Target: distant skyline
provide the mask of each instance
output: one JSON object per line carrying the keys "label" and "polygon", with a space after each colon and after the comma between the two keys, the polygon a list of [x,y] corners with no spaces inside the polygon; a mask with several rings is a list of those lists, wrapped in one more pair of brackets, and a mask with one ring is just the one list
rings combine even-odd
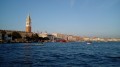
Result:
{"label": "distant skyline", "polygon": [[29,12],[32,20],[32,32],[43,32],[47,31],[49,33],[54,33],[54,32],[66,34],[71,35],[83,36],[87,36],[92,37],[92,36],[101,37],[105,37],[120,38],[120,0],[0,0],[0,29],[12,30],[16,30],[25,31],[26,21],[26,17],[28,16]]}

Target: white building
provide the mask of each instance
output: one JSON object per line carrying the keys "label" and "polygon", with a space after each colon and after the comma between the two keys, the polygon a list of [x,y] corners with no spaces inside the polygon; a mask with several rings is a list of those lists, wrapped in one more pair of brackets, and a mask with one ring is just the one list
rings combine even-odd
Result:
{"label": "white building", "polygon": [[46,33],[42,33],[38,34],[39,37],[43,37],[43,38],[48,36],[48,34]]}

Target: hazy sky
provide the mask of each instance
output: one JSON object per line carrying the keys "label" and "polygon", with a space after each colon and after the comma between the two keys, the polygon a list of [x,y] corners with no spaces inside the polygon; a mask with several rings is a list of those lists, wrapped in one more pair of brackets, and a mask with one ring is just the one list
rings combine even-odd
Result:
{"label": "hazy sky", "polygon": [[84,36],[89,36],[108,37],[119,37],[120,39],[120,0],[0,0],[0,29],[15,30],[20,30],[25,31],[26,18],[29,12],[32,20],[32,31],[35,32],[43,32],[47,31],[49,33],[57,32],[59,33],[75,35]]}

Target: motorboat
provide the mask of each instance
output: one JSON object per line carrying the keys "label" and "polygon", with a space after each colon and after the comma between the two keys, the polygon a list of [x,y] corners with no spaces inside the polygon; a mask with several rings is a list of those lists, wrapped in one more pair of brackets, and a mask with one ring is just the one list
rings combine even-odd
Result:
{"label": "motorboat", "polygon": [[90,41],[88,41],[87,44],[92,44],[92,42]]}

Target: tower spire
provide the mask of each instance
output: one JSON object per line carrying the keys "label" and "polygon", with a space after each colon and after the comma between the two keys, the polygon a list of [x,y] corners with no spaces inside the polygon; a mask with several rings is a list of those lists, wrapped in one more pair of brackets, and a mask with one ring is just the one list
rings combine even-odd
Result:
{"label": "tower spire", "polygon": [[30,14],[31,13],[29,13],[26,20],[30,20],[31,22]]}

